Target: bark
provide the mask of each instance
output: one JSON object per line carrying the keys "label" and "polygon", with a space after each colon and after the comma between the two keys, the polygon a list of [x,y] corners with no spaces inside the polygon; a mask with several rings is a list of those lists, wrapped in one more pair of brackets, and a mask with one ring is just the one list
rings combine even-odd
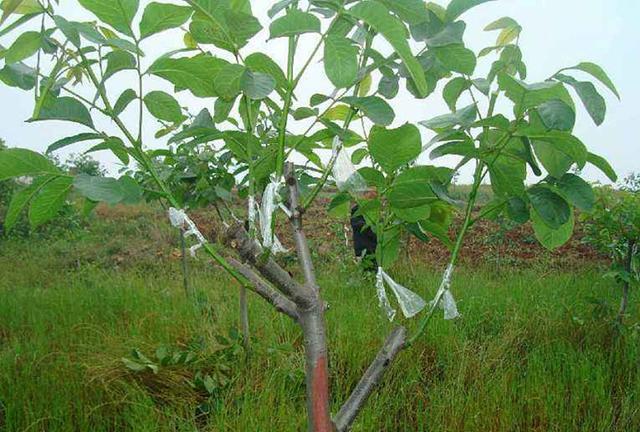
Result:
{"label": "bark", "polygon": [[228,258],[228,262],[241,274],[247,278],[253,285],[255,293],[271,304],[278,311],[290,317],[295,321],[299,320],[298,312],[294,303],[283,295],[274,289],[250,268],[247,266],[232,258]]}
{"label": "bark", "polygon": [[350,430],[351,425],[358,415],[371,394],[380,382],[384,374],[388,367],[404,347],[406,339],[406,329],[403,327],[396,327],[390,334],[375,358],[364,374],[348,399],[341,408],[335,418],[335,425],[338,432],[344,432]]}

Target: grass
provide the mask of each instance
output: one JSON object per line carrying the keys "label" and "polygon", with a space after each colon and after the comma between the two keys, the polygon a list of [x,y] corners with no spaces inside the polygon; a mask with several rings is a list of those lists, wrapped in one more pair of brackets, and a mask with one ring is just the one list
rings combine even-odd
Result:
{"label": "grass", "polygon": [[[170,255],[159,257],[150,242],[155,238],[172,240],[171,233],[162,227],[149,228],[154,222],[147,217],[127,221],[99,220],[92,230],[30,242],[14,239],[0,244],[0,430],[7,431],[218,431],[304,431],[304,382],[300,332],[284,317],[278,315],[256,297],[251,297],[252,351],[250,356],[214,357],[222,347],[218,339],[236,325],[238,299],[235,284],[203,259],[193,263],[192,282],[197,291],[188,299],[183,290],[179,264]],[[439,314],[422,340],[400,356],[356,423],[356,431],[640,431],[640,354],[639,295],[634,291],[627,325],[617,331],[611,324],[619,292],[595,267],[569,272],[558,270],[546,271],[544,264],[518,271],[498,267],[460,268],[452,287],[464,319],[446,323]],[[361,273],[341,251],[317,258],[320,284],[331,307],[328,316],[334,413],[345,399],[392,326],[381,317],[370,276]],[[197,368],[209,370],[224,363],[230,381],[214,392],[207,421],[194,419],[204,396],[189,385],[195,369],[191,365],[161,367],[158,373],[130,371],[122,361],[135,347],[150,357],[161,346],[189,347],[196,340],[205,341]],[[393,269],[397,280],[428,298],[434,294],[440,277],[429,264],[413,262],[411,266]]]}

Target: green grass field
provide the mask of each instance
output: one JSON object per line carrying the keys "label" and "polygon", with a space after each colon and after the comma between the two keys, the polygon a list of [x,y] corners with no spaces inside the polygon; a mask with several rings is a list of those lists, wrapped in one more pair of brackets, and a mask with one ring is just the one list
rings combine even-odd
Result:
{"label": "green grass field", "polygon": [[[160,257],[140,239],[172,238],[166,228],[147,229],[156,221],[141,217],[135,220],[97,221],[90,230],[41,240],[1,240],[0,258],[0,431],[301,431],[305,429],[303,359],[300,333],[286,317],[278,315],[259,299],[251,296],[252,351],[247,357],[232,337],[221,340],[237,322],[237,286],[203,258],[192,265],[193,295],[185,296],[178,260]],[[493,266],[458,269],[453,288],[464,318],[446,323],[439,314],[422,340],[399,357],[357,422],[354,431],[640,431],[640,297],[634,292],[626,325],[618,331],[611,323],[620,293],[612,282],[601,277],[601,267],[549,271],[544,263],[517,270]],[[392,326],[380,314],[371,277],[360,272],[350,260],[336,254],[316,259],[324,295],[330,305],[328,320],[334,412],[347,396]],[[122,362],[136,348],[150,358],[162,347],[194,352],[194,362],[135,373]],[[427,263],[413,262],[411,266],[393,269],[396,279],[429,299],[435,293],[440,275]],[[190,384],[201,370],[223,377],[209,396]],[[209,414],[196,416],[197,407],[208,400]]]}

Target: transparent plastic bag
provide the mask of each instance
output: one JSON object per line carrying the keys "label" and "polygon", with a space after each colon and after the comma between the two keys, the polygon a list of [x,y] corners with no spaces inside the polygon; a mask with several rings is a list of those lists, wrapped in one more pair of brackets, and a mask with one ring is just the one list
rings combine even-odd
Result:
{"label": "transparent plastic bag", "polygon": [[336,184],[339,190],[355,193],[365,192],[368,188],[367,183],[357,170],[350,158],[348,154],[343,147],[342,142],[338,136],[336,136],[333,141],[332,149],[333,151],[331,163],[333,163],[332,174]]}
{"label": "transparent plastic bag", "polygon": [[440,307],[444,312],[444,320],[452,320],[460,317],[455,300],[450,291],[451,281],[454,268],[453,265],[449,265],[445,271],[440,287],[434,299],[430,304],[431,308]]}
{"label": "transparent plastic bag", "polygon": [[391,306],[387,297],[385,287],[385,282],[390,288],[394,294],[405,318],[411,318],[417,314],[425,308],[426,302],[418,295],[412,291],[396,282],[379,266],[376,281],[376,287],[380,306],[385,312],[390,322],[395,318],[396,312]]}
{"label": "transparent plastic bag", "polygon": [[273,230],[273,218],[276,211],[280,206],[280,197],[278,192],[281,187],[281,182],[274,180],[268,184],[264,191],[261,208],[259,210],[259,215],[262,243],[263,247],[270,250],[275,254],[287,252],[275,234]]}

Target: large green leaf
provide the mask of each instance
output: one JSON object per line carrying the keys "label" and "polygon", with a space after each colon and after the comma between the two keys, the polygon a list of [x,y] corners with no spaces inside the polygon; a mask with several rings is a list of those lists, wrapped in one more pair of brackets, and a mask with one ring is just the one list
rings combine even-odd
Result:
{"label": "large green leaf", "polygon": [[571,131],[575,125],[576,117],[575,111],[563,101],[559,100],[551,100],[544,103],[537,108],[538,112],[543,122],[548,129],[551,129],[565,131]]}
{"label": "large green leaf", "polygon": [[571,214],[568,221],[564,224],[557,228],[551,228],[535,210],[531,212],[532,224],[536,238],[543,246],[549,250],[557,249],[569,241],[573,233],[574,227],[574,216]]}
{"label": "large green leaf", "polygon": [[37,178],[28,186],[14,193],[7,209],[4,222],[4,228],[6,232],[10,232],[18,221],[20,215],[30,201],[40,190],[44,186],[48,183],[57,178],[56,176],[43,176]]}
{"label": "large green leaf", "polygon": [[388,126],[393,123],[395,117],[395,113],[389,104],[381,98],[376,96],[369,96],[365,97],[345,97],[340,100],[358,109],[368,118],[377,125]]}
{"label": "large green leaf", "polygon": [[47,174],[56,175],[60,174],[59,170],[46,158],[40,154],[30,150],[19,148],[13,148],[0,151],[0,181],[16,177],[45,175]]}
{"label": "large green leaf", "polygon": [[453,21],[461,15],[470,9],[474,7],[492,0],[452,0],[449,4],[446,11],[446,16],[448,20]]}
{"label": "large green leaf", "polygon": [[467,75],[472,75],[476,66],[476,58],[474,53],[460,44],[452,44],[441,47],[433,48],[437,59],[448,69],[451,71]]}
{"label": "large green leaf", "polygon": [[173,96],[161,91],[153,91],[144,96],[144,103],[150,113],[158,119],[173,123],[181,123],[185,119],[180,106]]}
{"label": "large green leaf", "polygon": [[140,25],[140,29],[141,39],[166,30],[179,27],[187,22],[192,13],[192,9],[188,7],[162,3],[152,2],[145,8]]}
{"label": "large green leaf", "polygon": [[463,92],[469,88],[470,88],[471,84],[466,78],[462,77],[456,77],[447,83],[443,90],[443,97],[445,101],[449,107],[451,111],[455,112],[456,110],[457,102]]}
{"label": "large green leaf", "polygon": [[278,64],[268,56],[262,53],[253,53],[246,57],[244,63],[247,68],[252,71],[267,74],[274,78],[276,81],[278,89],[282,90],[288,88],[288,82],[284,73]]}
{"label": "large green leaf", "polygon": [[148,72],[169,81],[175,85],[177,91],[183,90],[187,89],[197,97],[215,97],[219,94],[215,91],[214,82],[216,76],[222,68],[229,64],[227,61],[205,54],[201,54],[194,57],[187,57],[175,59],[167,57],[161,57],[152,64]]}
{"label": "large green leaf", "polygon": [[420,132],[414,125],[406,124],[396,129],[386,129],[382,127],[376,126],[372,129],[369,137],[368,144],[369,151],[373,159],[377,163],[388,173],[393,173],[400,167],[409,163],[418,157],[422,148]]}
{"label": "large green leaf", "polygon": [[425,206],[438,200],[437,196],[431,188],[430,183],[439,179],[436,171],[434,167],[426,166],[417,166],[403,171],[394,181],[387,195],[390,204],[393,208],[404,209],[411,209]]}
{"label": "large green leaf", "polygon": [[321,29],[321,24],[319,19],[314,15],[310,13],[304,12],[298,9],[292,9],[285,15],[273,21],[270,26],[270,38],[288,37],[306,33],[319,33]]}
{"label": "large green leaf", "polygon": [[257,100],[263,99],[269,96],[276,86],[276,80],[271,75],[264,73],[256,72],[246,69],[240,79],[240,88],[250,99]]}
{"label": "large green leaf", "polygon": [[522,195],[525,190],[524,180],[526,179],[526,165],[524,161],[508,154],[505,154],[491,160],[492,163],[489,168],[490,179],[492,188],[496,195],[500,197],[510,197]]}
{"label": "large green leaf", "polygon": [[443,131],[455,126],[460,126],[465,129],[471,126],[474,122],[477,116],[478,111],[476,106],[472,104],[453,113],[443,115],[424,121],[419,122],[419,124],[429,129],[436,131]]}
{"label": "large green leaf", "polygon": [[114,154],[125,166],[129,164],[130,161],[129,152],[124,143],[120,138],[114,137],[109,137],[99,144],[95,145],[85,152],[86,155],[93,152],[107,150]]}
{"label": "large green leaf", "polygon": [[595,201],[595,195],[591,186],[591,185],[581,178],[573,174],[568,173],[558,180],[557,185],[558,189],[562,192],[571,204],[583,211],[590,212],[593,208]]}
{"label": "large green leaf", "polygon": [[36,53],[40,49],[42,42],[42,35],[38,32],[31,31],[22,33],[4,53],[5,64],[9,65],[27,59]]}
{"label": "large green leaf", "polygon": [[29,212],[29,221],[33,229],[49,221],[55,217],[63,205],[72,186],[73,182],[73,177],[59,177],[51,181],[44,185],[31,201]]}
{"label": "large green leaf", "polygon": [[565,70],[579,70],[587,73],[597,79],[601,82],[608,88],[620,99],[620,96],[616,87],[613,82],[608,76],[604,70],[598,65],[590,62],[583,62],[573,67],[562,69]]}
{"label": "large green leaf", "polygon": [[249,13],[247,7],[237,7],[230,2],[215,0],[190,0],[189,2],[196,11],[190,26],[190,33],[197,42],[207,44],[213,44],[222,49],[235,53],[247,44],[249,40],[259,32],[262,28],[258,20]]}
{"label": "large green leaf", "polygon": [[72,136],[66,137],[55,142],[48,146],[46,153],[50,153],[70,145],[80,142],[104,139],[104,135],[95,133],[82,133]]}
{"label": "large green leaf", "polygon": [[336,88],[346,88],[352,85],[356,81],[358,70],[358,48],[353,44],[351,40],[341,36],[335,35],[330,35],[325,39],[324,56],[324,65],[327,76]]}
{"label": "large green leaf", "polygon": [[133,203],[140,199],[142,195],[142,191],[138,184],[132,178],[125,176],[119,179],[103,177],[97,177],[80,174],[75,179],[73,185],[83,196],[93,201],[104,202],[113,205],[120,203]]}
{"label": "large green leaf", "polygon": [[1,8],[3,12],[0,21],[0,25],[2,25],[10,15],[14,13],[18,13],[19,8],[24,1],[25,0],[4,0],[1,5]]}
{"label": "large green leaf", "polygon": [[592,164],[605,174],[612,182],[617,182],[618,177],[615,171],[607,161],[602,157],[593,153],[589,153],[587,159],[588,163]]}
{"label": "large green leaf", "polygon": [[541,131],[524,129],[526,130],[520,130],[515,133],[516,136],[524,136],[535,142],[542,141],[552,144],[554,149],[567,155],[573,162],[577,163],[579,167],[583,167],[586,162],[588,153],[586,147],[579,139],[568,132],[560,131]]}
{"label": "large green leaf", "polygon": [[574,162],[572,158],[565,153],[556,148],[553,143],[542,141],[533,141],[532,144],[536,154],[542,165],[550,175],[556,178],[560,178],[570,169]]}
{"label": "large green leaf", "polygon": [[107,66],[102,80],[106,80],[118,72],[125,70],[132,70],[136,69],[137,62],[135,56],[128,51],[120,50],[114,50],[104,56],[107,62]]}
{"label": "large green leaf", "polygon": [[564,86],[560,82],[547,81],[539,83],[528,84],[513,77],[505,73],[500,73],[498,76],[498,83],[501,90],[505,91],[506,96],[515,103],[516,109],[518,115],[530,108],[536,107],[550,100],[561,100],[573,109],[574,107],[573,100]]}
{"label": "large green leaf", "polygon": [[379,0],[392,12],[405,22],[411,25],[417,25],[429,21],[429,15],[424,1],[420,0]]}
{"label": "large green leaf", "polygon": [[526,192],[534,210],[549,227],[556,230],[569,221],[571,214],[571,208],[564,198],[546,186],[533,186]]}
{"label": "large green leaf", "polygon": [[133,37],[132,22],[137,12],[139,5],[139,0],[78,0],[81,5],[99,18],[103,22],[111,26],[116,30],[129,36]]}
{"label": "large green leaf", "polygon": [[216,91],[220,97],[230,100],[236,97],[241,92],[240,82],[243,75],[247,68],[239,64],[228,64],[216,75],[214,84]]}
{"label": "large green leaf", "polygon": [[371,0],[367,0],[356,4],[355,6],[348,10],[349,14],[371,26],[374,30],[382,35],[389,43],[404,63],[414,82],[419,95],[426,96],[428,92],[428,87],[422,66],[414,56],[407,41],[408,33],[406,28],[402,22],[397,18],[389,13],[388,9],[383,5]]}
{"label": "large green leaf", "polygon": [[580,82],[569,76],[558,74],[556,78],[570,85],[574,88],[584,105],[596,125],[601,125],[604,121],[606,113],[606,101],[591,82]]}
{"label": "large green leaf", "polygon": [[33,118],[28,121],[33,121],[56,120],[73,122],[85,125],[93,129],[94,127],[93,121],[89,112],[85,105],[79,101],[71,97],[60,97],[58,98],[52,98],[44,104],[37,118]]}
{"label": "large green leaf", "polygon": [[36,70],[22,63],[18,63],[5,65],[1,71],[0,69],[0,81],[9,86],[19,88],[23,90],[30,90],[34,88],[36,83]]}

